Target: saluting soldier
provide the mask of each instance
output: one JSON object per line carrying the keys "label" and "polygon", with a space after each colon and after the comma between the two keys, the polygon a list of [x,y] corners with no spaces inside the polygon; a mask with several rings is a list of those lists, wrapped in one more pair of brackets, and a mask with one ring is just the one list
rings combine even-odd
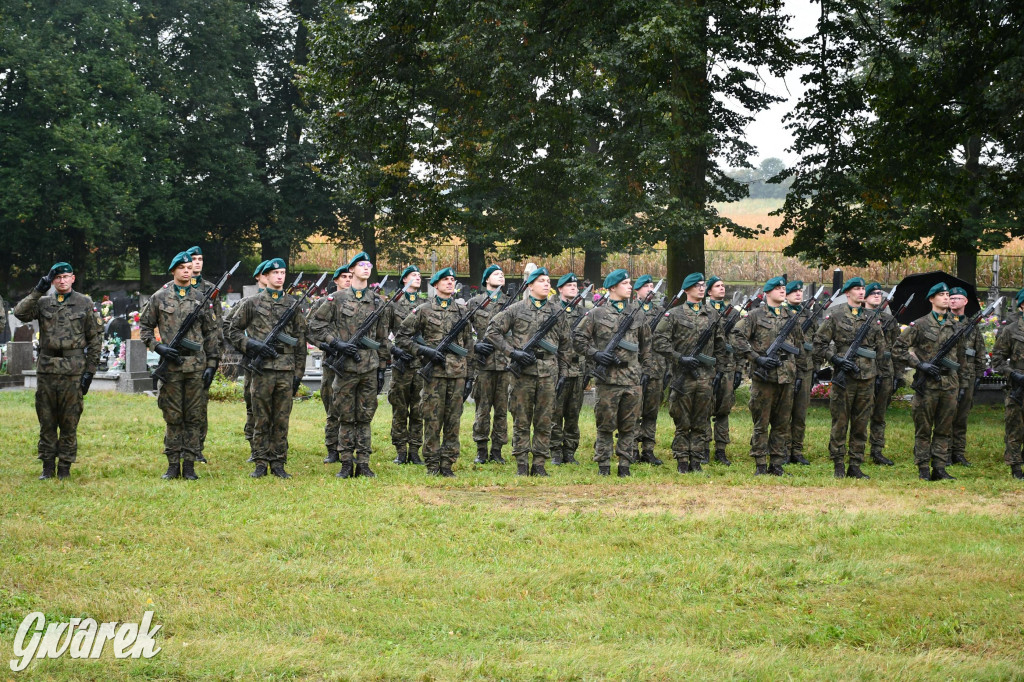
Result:
{"label": "saluting soldier", "polygon": [[[172,259],[168,269],[173,279],[154,293],[140,313],[140,339],[167,362],[166,378],[159,386],[158,401],[165,423],[164,452],[168,461],[168,468],[161,478],[197,480],[194,465],[199,456],[204,423],[203,398],[213,381],[219,361],[222,338],[218,331],[212,308],[207,307],[188,331],[179,349],[168,345],[188,316],[202,303],[201,296],[192,286],[192,260],[188,252],[181,252]],[[160,339],[156,338],[155,329],[159,329]]]}
{"label": "saluting soldier", "polygon": [[[398,453],[393,462],[397,464],[423,464],[418,453],[423,443],[423,418],[421,409],[420,396],[423,386],[423,378],[418,373],[420,364],[416,355],[403,350],[395,344],[390,350],[395,360],[392,364],[392,374],[388,397],[392,410],[391,440]],[[422,302],[418,295],[421,284],[421,274],[417,266],[411,264],[403,270],[400,277],[404,293],[393,305],[391,320],[391,330],[396,339],[401,322]]]}
{"label": "saluting soldier", "polygon": [[238,310],[232,317],[227,328],[227,335],[231,343],[252,358],[263,357],[260,372],[254,372],[250,389],[254,416],[255,469],[249,476],[257,479],[266,476],[268,468],[278,478],[290,478],[284,467],[287,459],[289,421],[294,397],[298,391],[305,368],[307,325],[303,315],[294,315],[275,345],[268,345],[264,340],[293,304],[294,299],[282,290],[288,270],[283,258],[273,258],[263,267],[267,278],[267,288],[262,292],[237,304]]}
{"label": "saluting soldier", "polygon": [[[204,263],[204,259],[201,248],[197,246],[192,246],[185,253],[192,259],[192,272],[191,285],[198,293],[201,299],[210,290],[214,288],[216,284],[207,280],[203,279],[202,275]],[[205,442],[208,429],[208,410],[209,392],[203,390],[201,400],[202,426],[200,440],[200,447],[196,462],[207,463],[204,453]],[[223,346],[223,334],[222,323],[224,318],[222,303],[219,298],[212,300],[209,304],[210,310],[215,322],[215,331],[218,348]]]}
{"label": "saluting soldier", "polygon": [[[579,418],[583,402],[586,371],[586,359],[584,354],[577,352],[573,346],[561,393],[556,394],[554,407],[552,411],[553,421],[551,436],[551,460],[556,465],[576,463],[575,453],[578,448],[580,439]],[[558,292],[558,302],[565,310],[566,321],[571,330],[586,312],[586,303],[582,302],[576,306],[570,305],[579,293],[579,282],[575,274],[570,272],[560,277],[556,284]]]}
{"label": "saluting soldier", "polygon": [[[252,373],[247,369],[243,358],[241,365],[244,377],[243,386],[243,395],[246,408],[246,420],[244,428],[244,435],[250,447],[250,456],[248,462],[254,462],[253,434],[254,430],[254,420],[250,393]],[[267,261],[261,261],[255,268],[253,275],[258,287],[256,296],[266,287],[266,276],[263,271]],[[236,302],[224,315],[222,323],[222,331],[225,331],[235,313],[239,310],[241,302],[249,297],[245,297]],[[238,352],[244,353],[244,348],[237,348]]]}
{"label": "saluting soldier", "polygon": [[[40,428],[37,457],[43,462],[41,480],[53,478],[68,479],[72,464],[77,460],[77,428],[83,409],[83,397],[88,391],[99,362],[102,343],[102,326],[95,312],[92,298],[72,290],[76,275],[68,262],[57,262],[39,281],[34,289],[15,306],[14,315],[22,323],[39,320],[39,344],[35,406]],[[46,295],[52,285],[56,293]]]}
{"label": "saluting soldier", "polygon": [[957,344],[955,351],[940,365],[930,362],[942,344],[955,334],[956,326],[949,318],[949,286],[939,282],[928,291],[928,298],[933,310],[912,323],[900,334],[893,352],[895,360],[924,374],[926,378],[924,389],[914,395],[912,406],[915,429],[914,456],[921,480],[954,480],[945,470],[949,463],[949,444],[956,407],[956,396],[959,389],[966,388],[967,375],[954,367],[963,367],[966,361],[965,347],[963,342]]}
{"label": "saluting soldier", "polygon": [[[653,372],[647,377],[646,385],[642,385],[642,399],[637,431],[637,445],[638,461],[660,466],[663,462],[655,455],[657,420],[664,392],[664,376],[668,366],[664,358],[656,353],[652,353],[651,367]],[[652,302],[642,303],[655,285],[653,279],[649,274],[639,276],[634,284],[634,296],[650,329],[656,327],[664,312],[661,307]]]}
{"label": "saluting soldier", "polygon": [[[334,375],[328,367],[322,366],[322,373],[320,397],[326,413],[325,430],[325,447],[327,451],[327,455],[323,461],[324,464],[338,463],[340,419],[333,397]],[[350,287],[353,278],[347,263],[337,268],[332,274],[334,291],[329,291],[328,295],[342,291]],[[306,315],[307,324],[311,321],[317,310],[329,301],[326,294],[315,301]],[[351,444],[344,449],[351,450]]]}
{"label": "saluting soldier", "polygon": [[[666,313],[658,324],[654,334],[653,346],[655,351],[665,359],[672,371],[669,396],[670,415],[675,423],[672,451],[679,473],[701,472],[702,455],[706,445],[707,427],[713,399],[712,384],[719,362],[725,362],[725,340],[720,324],[720,314],[702,303],[706,292],[703,273],[691,273],[684,278],[682,285],[686,298],[685,302]],[[696,348],[698,338],[711,326],[715,328],[711,337],[701,349]]]}
{"label": "saluting soldier", "polygon": [[[1022,447],[1024,447],[1024,408],[1020,402],[1024,402],[1024,319],[1019,313],[1002,328],[996,338],[995,345],[991,355],[993,369],[1009,379],[1005,389],[1004,408],[1005,418],[1004,422],[1005,436],[1004,461],[1010,468],[1012,477],[1019,480],[1024,479],[1022,471]],[[1018,313],[1024,312],[1024,288],[1016,294],[1015,301]]]}
{"label": "saluting soldier", "polygon": [[616,269],[604,279],[604,287],[609,291],[608,304],[589,311],[574,334],[575,351],[586,355],[587,361],[605,368],[606,374],[596,376],[597,401],[595,407],[596,434],[594,459],[598,466],[600,475],[610,475],[610,464],[613,453],[618,457],[618,476],[631,476],[630,466],[636,455],[634,439],[642,399],[641,384],[642,374],[651,371],[651,331],[641,315],[635,315],[619,346],[612,350],[605,350],[621,323],[634,309],[630,299],[632,284],[626,269]]}
{"label": "saluting soldier", "polygon": [[436,349],[466,312],[466,306],[453,298],[456,283],[454,270],[445,267],[431,277],[430,284],[436,291],[432,299],[416,307],[400,325],[397,344],[408,353],[420,355],[424,361],[433,361],[431,378],[425,378],[421,398],[421,407],[424,418],[424,445],[423,452],[428,474],[454,478],[453,468],[460,451],[459,432],[467,370],[467,358],[469,347],[474,339],[467,324],[454,342],[459,347],[449,355]]}
{"label": "saluting soldier", "polygon": [[[705,426],[705,452],[701,459],[702,463],[709,461],[711,443],[714,441],[715,461],[730,467],[732,462],[727,458],[726,448],[731,441],[729,419],[732,410],[735,404],[735,391],[742,383],[742,369],[729,338],[725,338],[725,353],[716,369],[722,374],[717,391],[712,397],[710,417]],[[712,276],[706,280],[707,307],[719,315],[723,314],[728,305],[725,300],[726,291],[724,282],[717,276]],[[724,327],[726,320],[719,322]]]}
{"label": "saluting soldier", "polygon": [[[986,352],[984,335],[976,325],[964,338],[966,363],[961,369],[966,375],[966,385],[958,394],[950,441],[950,454],[951,464],[972,466],[965,456],[966,446],[966,433],[969,414],[973,405],[974,396],[986,369]],[[960,287],[951,287],[950,292],[950,319],[958,325],[966,324],[970,321],[964,312],[968,301],[966,290]]]}
{"label": "saluting soldier", "polygon": [[[486,330],[490,320],[509,296],[500,289],[505,283],[504,274],[499,265],[493,264],[485,269],[481,282],[486,291],[466,301],[471,309],[487,295],[493,300],[487,307],[477,310],[473,315],[471,323],[479,342],[475,345],[469,368],[471,374],[475,372],[475,381],[471,391],[475,402],[475,418],[471,435],[477,447],[475,463],[482,464],[490,460],[503,465],[502,448],[508,441],[508,396],[510,381],[509,372],[505,371],[509,358],[502,352],[496,352],[492,345],[486,341]],[[488,440],[490,440],[490,452],[488,455]]]}
{"label": "saluting soldier", "polygon": [[385,370],[389,356],[387,336],[391,325],[390,309],[385,310],[362,340],[353,340],[358,328],[379,308],[386,306],[386,301],[367,286],[373,266],[365,252],[360,252],[347,264],[353,280],[351,286],[327,297],[328,302],[320,307],[312,317],[309,334],[315,343],[322,344],[338,355],[342,368],[333,378],[332,397],[340,422],[338,443],[346,446],[338,452],[342,467],[336,476],[344,479],[354,476],[376,477],[370,466],[372,419],[378,404],[377,396],[383,389]]}
{"label": "saluting soldier", "polygon": [[769,279],[764,285],[765,301],[763,306],[752,311],[734,327],[731,340],[738,357],[748,358],[751,363],[751,387],[749,409],[753,423],[751,454],[755,461],[755,475],[784,475],[783,465],[789,459],[786,450],[788,442],[795,380],[810,366],[810,354],[802,350],[805,339],[798,323],[784,340],[792,350],[780,350],[774,357],[765,354],[794,313],[785,306],[786,286],[785,275]]}
{"label": "saluting soldier", "polygon": [[[810,399],[810,394],[814,367],[818,366],[812,362],[812,366],[800,371],[794,386],[793,410],[790,428],[790,435],[787,445],[788,463],[806,465],[810,464],[804,454],[804,441],[806,429],[806,417]],[[786,290],[786,304],[793,313],[801,318],[801,328],[810,311],[805,309],[803,304],[804,284],[801,280],[794,280],[787,283]],[[813,320],[805,333],[805,341],[802,349],[802,353],[813,353],[814,346],[811,340],[818,326]]]}
{"label": "saluting soldier", "polygon": [[[878,375],[876,381],[870,426],[869,442],[871,459],[874,464],[891,466],[895,463],[883,454],[885,444],[886,412],[895,388],[895,380],[902,375],[903,368],[894,361],[892,350],[900,332],[898,324],[889,322],[893,315],[887,310],[883,310],[880,317],[887,350],[882,353],[877,362]],[[870,312],[882,304],[883,292],[881,284],[873,282],[868,284],[865,290],[865,309]]]}
{"label": "saluting soldier", "polygon": [[[548,301],[551,285],[547,269],[539,266],[526,277],[527,297],[510,305],[506,310],[494,316],[487,327],[486,340],[500,350],[522,368],[519,376],[512,375],[510,404],[513,415],[513,440],[512,453],[517,461],[517,475],[547,476],[545,464],[549,454],[552,424],[551,415],[554,409],[556,388],[560,380],[566,376],[572,353],[572,345],[569,329],[558,303]],[[550,317],[560,315],[555,325],[533,350],[522,350],[527,343]]]}
{"label": "saluting soldier", "polygon": [[[881,321],[876,319],[853,357],[845,358],[855,337],[871,316],[863,307],[866,286],[861,277],[847,279],[841,290],[847,297],[846,304],[833,309],[825,318],[814,337],[814,362],[819,365],[827,357],[835,372],[844,372],[845,388],[832,381],[830,396],[830,408],[832,423],[829,444],[829,452],[834,464],[834,477],[869,478],[861,469],[867,440],[867,430],[872,412],[878,356],[888,350],[881,328]],[[848,437],[849,442],[848,467],[845,462]],[[834,344],[834,352],[830,355],[830,344]]]}

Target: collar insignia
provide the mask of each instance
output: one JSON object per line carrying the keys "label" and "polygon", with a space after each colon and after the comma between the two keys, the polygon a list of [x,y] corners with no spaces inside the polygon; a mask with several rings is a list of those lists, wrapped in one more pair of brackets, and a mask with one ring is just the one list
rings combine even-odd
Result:
{"label": "collar insignia", "polygon": [[56,298],[58,303],[62,303],[65,301],[66,297],[64,294],[58,294]]}
{"label": "collar insignia", "polygon": [[364,290],[360,289],[353,289],[353,293],[354,297],[358,300],[363,298]]}
{"label": "collar insignia", "polygon": [[610,301],[611,306],[617,311],[622,312],[625,306],[625,301],[623,300],[621,301]]}

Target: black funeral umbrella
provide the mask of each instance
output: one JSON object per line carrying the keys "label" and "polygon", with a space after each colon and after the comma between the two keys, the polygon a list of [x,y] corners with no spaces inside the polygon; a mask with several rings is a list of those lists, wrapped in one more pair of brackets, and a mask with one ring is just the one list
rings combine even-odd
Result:
{"label": "black funeral umbrella", "polygon": [[968,302],[965,309],[965,314],[969,316],[977,312],[981,309],[978,299],[975,286],[950,274],[938,271],[909,275],[898,283],[888,309],[895,315],[906,301],[913,293],[914,297],[909,306],[902,313],[897,315],[897,321],[902,324],[908,324],[928,314],[932,310],[928,295],[929,290],[935,285],[941,282],[946,283],[950,288],[961,287],[967,292]]}

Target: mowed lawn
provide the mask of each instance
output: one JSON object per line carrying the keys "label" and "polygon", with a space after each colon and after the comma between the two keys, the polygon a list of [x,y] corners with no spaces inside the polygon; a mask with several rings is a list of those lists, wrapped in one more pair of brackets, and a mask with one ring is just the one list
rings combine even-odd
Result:
{"label": "mowed lawn", "polygon": [[[554,468],[550,479],[517,479],[513,464],[473,466],[469,406],[463,421],[463,451],[455,479],[427,478],[422,467],[393,465],[388,435],[391,411],[383,399],[375,422],[373,466],[379,478],[342,481],[322,461],[323,408],[316,400],[294,405],[288,481],[248,478],[241,403],[212,403],[207,457],[199,482],[163,481],[162,422],[153,397],[89,394],[80,432],[79,462],[69,483],[39,482],[33,394],[0,392],[2,515],[0,572],[0,658],[11,659],[14,634],[25,615],[39,609],[50,620],[140,621],[145,610],[154,609],[162,651],[151,660],[114,660],[110,645],[100,661],[43,660],[0,679],[512,679],[517,680],[850,679],[1024,679],[1024,487],[1003,466],[1001,408],[980,406],[972,415],[968,453],[973,469],[952,468],[957,482],[919,483],[912,463],[910,410],[902,404],[891,411],[890,448],[894,468],[866,467],[871,481],[835,481],[826,455],[828,412],[812,407],[808,438],[811,467],[790,466],[791,478],[752,477],[749,415],[741,405],[734,414],[733,468],[713,465],[702,475],[679,476],[672,467],[635,466],[632,479],[600,479],[592,462],[593,414],[585,407],[581,465]],[[672,425],[662,413],[659,454],[667,460]]]}

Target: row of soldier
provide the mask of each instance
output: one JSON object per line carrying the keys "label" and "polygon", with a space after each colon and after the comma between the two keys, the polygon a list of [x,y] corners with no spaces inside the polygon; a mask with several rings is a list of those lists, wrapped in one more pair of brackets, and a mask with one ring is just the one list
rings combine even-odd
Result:
{"label": "row of soldier", "polygon": [[[477,463],[500,462],[508,437],[507,413],[513,414],[511,453],[520,475],[546,476],[546,463],[575,464],[583,396],[592,378],[596,390],[594,459],[600,474],[629,476],[632,463],[662,464],[655,453],[657,417],[666,389],[674,431],[670,450],[680,473],[700,471],[714,450],[714,461],[728,466],[729,417],[743,374],[750,374],[751,453],[757,475],[783,475],[785,464],[808,464],[803,446],[807,408],[817,369],[832,366],[830,454],[837,478],[867,478],[862,468],[869,441],[872,462],[893,465],[884,454],[886,407],[907,368],[921,378],[913,402],[915,463],[921,480],[949,480],[949,464],[969,465],[965,456],[967,414],[985,363],[985,346],[978,328],[965,328],[966,292],[940,283],[927,292],[932,311],[901,332],[884,309],[881,286],[852,277],[840,288],[847,301],[818,319],[822,307],[803,303],[803,283],[777,277],[767,281],[744,315],[727,303],[724,282],[695,273],[686,277],[676,297],[659,306],[654,282],[647,274],[633,281],[626,270],[613,270],[602,282],[607,293],[594,304],[571,272],[553,281],[544,267],[529,271],[514,294],[504,292],[504,273],[494,264],[484,271],[481,294],[464,301],[457,298],[455,272],[446,267],[431,276],[432,297],[420,299],[421,275],[414,265],[401,272],[399,290],[388,299],[368,283],[374,266],[363,252],[333,273],[334,291],[298,315],[300,301],[286,291],[287,266],[280,257],[262,262],[253,274],[260,288],[221,315],[217,285],[202,278],[202,251],[196,246],[175,256],[168,269],[172,279],[152,296],[140,314],[141,340],[161,357],[158,402],[165,420],[166,478],[196,479],[195,462],[204,462],[207,398],[226,342],[243,354],[251,477],[286,477],[290,412],[306,366],[307,343],[324,351],[321,397],[326,411],[326,463],[340,463],[339,477],[371,476],[371,421],[391,366],[392,439],[398,464],[425,462],[429,474],[451,477],[460,451],[459,429],[465,398],[473,395],[476,412],[473,429]],[[19,320],[40,322],[37,402],[43,478],[68,476],[77,453],[76,428],[99,357],[100,322],[88,297],[73,291],[74,274],[70,264],[58,262],[14,311]],[[1024,388],[1024,329],[1018,315],[998,335],[992,366],[1008,377],[1005,461],[1019,480],[1024,422],[1014,388]],[[952,350],[943,365],[928,361],[945,342]],[[1024,290],[1016,298],[1018,311],[1024,303]]]}

